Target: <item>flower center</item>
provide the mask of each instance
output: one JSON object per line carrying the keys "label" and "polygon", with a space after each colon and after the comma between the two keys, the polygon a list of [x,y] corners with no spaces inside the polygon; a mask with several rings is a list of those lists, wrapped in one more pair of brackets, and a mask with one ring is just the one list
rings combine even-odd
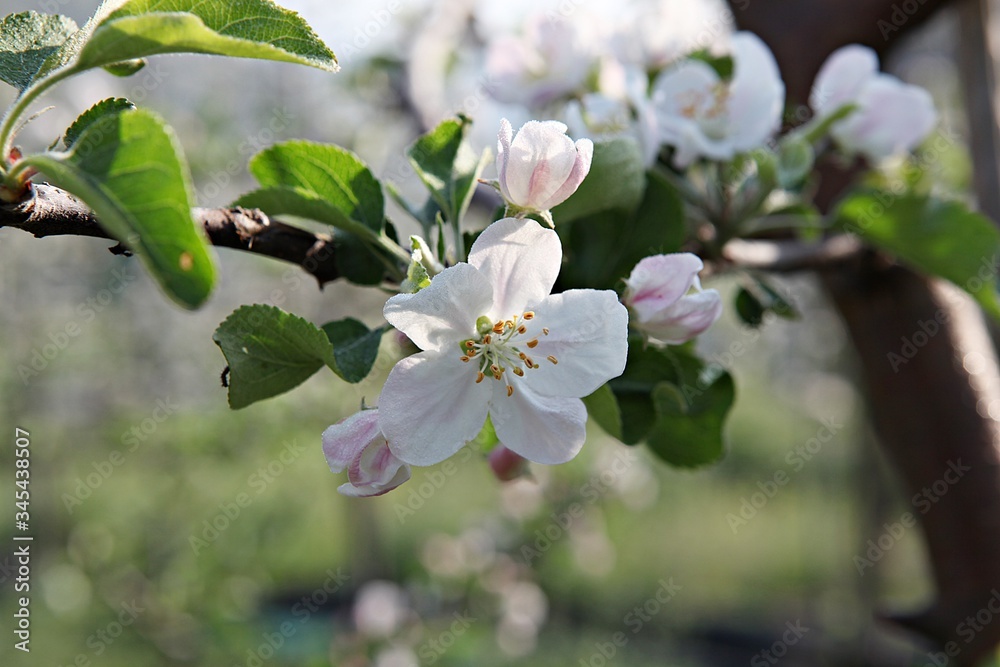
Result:
{"label": "flower center", "polygon": [[728,124],[727,109],[729,89],[722,81],[707,89],[699,91],[693,90],[687,91],[677,96],[677,104],[681,114],[697,123],[704,134],[710,138],[718,140],[725,137]]}
{"label": "flower center", "polygon": [[[502,382],[507,386],[507,395],[512,396],[515,388],[511,383],[511,374],[517,377],[524,377],[525,371],[539,369],[540,365],[527,353],[539,344],[538,337],[530,334],[528,323],[536,317],[532,311],[527,311],[519,316],[515,315],[510,319],[497,321],[492,324],[487,317],[480,317],[477,321],[477,328],[481,337],[463,341],[461,361],[467,363],[475,361],[478,366],[476,383],[481,383],[487,376]],[[556,357],[550,355],[546,359],[554,365],[558,363]],[[540,330],[543,336],[549,335],[549,330],[543,326]]]}

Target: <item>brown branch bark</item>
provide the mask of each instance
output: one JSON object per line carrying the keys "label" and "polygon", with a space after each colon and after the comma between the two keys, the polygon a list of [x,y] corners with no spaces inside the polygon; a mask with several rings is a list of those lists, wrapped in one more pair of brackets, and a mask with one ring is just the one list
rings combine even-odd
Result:
{"label": "brown branch bark", "polygon": [[[893,619],[937,644],[937,650],[951,649],[950,665],[975,666],[1000,642],[1000,615],[985,610],[1000,603],[1000,458],[1000,434],[992,415],[1000,406],[1000,377],[995,354],[979,311],[964,298],[949,297],[937,285],[904,268],[890,264],[871,252],[822,275],[825,285],[848,330],[862,369],[879,442],[901,477],[916,516],[922,525],[938,597],[925,611]],[[907,3],[896,0],[814,0],[792,3],[781,0],[756,0],[739,10],[740,2],[730,1],[739,27],[755,31],[774,51],[787,87],[790,105],[804,103],[821,62],[835,49],[849,43],[867,44],[881,53],[947,1],[941,0]],[[852,174],[825,167],[818,202],[827,209],[851,182]],[[916,332],[924,332],[924,346],[903,356],[904,341],[917,339]],[[913,499],[929,490],[938,500],[917,506]],[[942,493],[941,480],[955,480],[959,465],[964,473]]]}
{"label": "brown branch bark", "polygon": [[[315,277],[321,287],[341,276],[337,264],[337,239],[332,236],[315,233],[272,220],[260,210],[237,208],[218,209],[195,208],[192,212],[193,219],[202,226],[208,238],[213,245],[262,255],[294,264]],[[64,235],[88,236],[119,241],[102,228],[94,213],[82,202],[68,192],[47,184],[35,184],[29,198],[16,204],[0,205],[0,227],[12,227],[31,233],[37,238]],[[121,243],[112,248],[112,252],[123,252]]]}

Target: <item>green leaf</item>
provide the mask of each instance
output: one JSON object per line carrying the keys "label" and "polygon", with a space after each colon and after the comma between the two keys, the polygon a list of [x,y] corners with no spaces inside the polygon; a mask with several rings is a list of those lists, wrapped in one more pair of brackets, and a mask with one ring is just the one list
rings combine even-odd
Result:
{"label": "green leaf", "polygon": [[623,375],[609,382],[621,411],[622,441],[629,445],[645,440],[652,451],[665,461],[675,466],[688,467],[702,465],[718,460],[724,449],[724,421],[736,397],[732,377],[717,364],[707,366],[684,347],[661,349],[643,346],[640,341],[630,341],[627,366]]}
{"label": "green leaf", "polygon": [[214,284],[215,270],[212,257],[202,232],[192,221],[189,176],[179,146],[173,133],[157,115],[145,110],[132,110],[92,118],[67,153],[51,152],[26,156],[23,161],[46,173],[54,183],[78,196],[94,210],[102,226],[113,236],[139,255],[151,273],[168,295],[184,307],[196,308],[206,300]]}
{"label": "green leaf", "polygon": [[595,142],[593,159],[590,171],[576,192],[563,203],[553,209],[552,214],[556,223],[561,224],[598,213],[613,210],[633,212],[643,199],[646,183],[644,158],[637,142],[630,138],[616,138]]}
{"label": "green leaf", "polygon": [[614,394],[609,385],[605,384],[593,393],[583,399],[589,415],[607,434],[619,440],[623,437],[621,412]]}
{"label": "green leaf", "polygon": [[756,328],[762,324],[766,310],[763,304],[749,291],[742,287],[738,291],[735,300],[735,309],[737,314],[744,323],[751,327]]}
{"label": "green leaf", "polygon": [[65,132],[63,140],[65,146],[68,150],[86,129],[105,116],[136,109],[135,105],[125,98],[108,98],[97,103],[78,117]]}
{"label": "green leaf", "polygon": [[559,281],[562,287],[613,289],[627,276],[638,261],[650,255],[678,251],[687,236],[683,203],[673,186],[659,174],[650,171],[642,202],[634,213],[616,210],[603,212],[566,224],[560,224],[555,228],[563,240],[565,252],[569,261],[563,266]]}
{"label": "green leaf", "polygon": [[239,409],[261,400],[281,394],[299,385],[325,365],[335,368],[333,346],[325,332],[302,318],[268,305],[248,305],[235,310],[216,330],[212,338],[223,352],[229,365],[229,403],[232,409]]}
{"label": "green leaf", "polygon": [[0,79],[20,90],[24,90],[33,82],[46,59],[56,52],[78,28],[73,20],[65,16],[41,14],[33,11],[7,15],[0,22]]}
{"label": "green leaf", "polygon": [[488,153],[484,152],[477,156],[464,140],[471,122],[466,116],[442,121],[435,129],[419,137],[406,151],[411,164],[448,221],[453,223],[461,219],[469,205],[478,180],[487,161]]}
{"label": "green leaf", "polygon": [[675,414],[679,405],[677,398],[678,390],[676,386],[666,383],[656,386],[652,393],[652,399],[659,416],[649,434],[647,442],[650,449],[666,462],[678,467],[697,467],[715,462],[721,458],[725,450],[724,425],[727,414],[735,399],[735,387],[731,375],[724,373],[709,383],[691,390],[702,392],[698,399],[698,410]]}
{"label": "green leaf", "polygon": [[385,329],[381,328],[370,330],[362,323],[354,319],[348,318],[342,320],[330,322],[321,327],[332,345],[337,375],[348,382],[355,383],[362,381],[370,372],[377,358],[381,339]]}
{"label": "green leaf", "polygon": [[241,0],[237,3],[226,0],[127,0],[116,7],[93,31],[83,46],[73,67],[78,71],[166,53],[197,53],[262,59],[303,64],[329,71],[337,71],[338,67],[333,53],[322,43],[304,20],[296,13],[282,8],[267,0]]}
{"label": "green leaf", "polygon": [[353,153],[337,146],[303,141],[292,141],[273,146],[255,155],[250,161],[249,170],[264,187],[242,196],[234,205],[261,209],[271,215],[287,214],[315,220],[335,227],[336,261],[340,274],[358,284],[369,285],[378,284],[385,276],[385,264],[374,247],[384,227],[384,198],[380,184],[365,164]]}
{"label": "green leaf", "polygon": [[[328,223],[350,232],[364,234],[358,224],[376,233],[382,232],[384,221],[384,198],[381,185],[361,159],[354,153],[338,146],[304,141],[290,141],[269,147],[252,157],[249,164],[250,172],[264,188],[291,188],[306,194],[322,203],[331,210],[314,219]],[[354,224],[344,222],[344,218],[350,221]]]}
{"label": "green leaf", "polygon": [[935,199],[930,197],[906,194],[897,196],[887,191],[869,191],[850,196],[841,203],[836,213],[836,220],[842,228],[856,234],[865,241],[890,252],[920,271],[947,279],[969,292],[993,318],[1000,320],[1000,303],[997,298],[996,267],[1000,250],[1000,233],[993,222],[958,202]]}

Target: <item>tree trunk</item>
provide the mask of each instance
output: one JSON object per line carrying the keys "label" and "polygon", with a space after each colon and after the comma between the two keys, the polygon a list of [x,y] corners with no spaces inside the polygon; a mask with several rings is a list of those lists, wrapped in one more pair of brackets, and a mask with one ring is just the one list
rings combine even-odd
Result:
{"label": "tree trunk", "polygon": [[[857,261],[823,273],[824,283],[846,325],[864,373],[876,434],[909,494],[912,515],[922,524],[938,597],[925,612],[893,619],[927,637],[954,659],[947,664],[973,665],[985,658],[1000,641],[1000,428],[1000,378],[996,356],[978,308],[953,288],[929,281],[870,252]],[[818,68],[833,50],[848,43],[864,43],[881,52],[946,2],[934,1],[906,3],[886,0],[816,0],[793,3],[777,0],[731,1],[739,28],[755,31],[774,51],[787,87],[790,104],[804,103]],[[829,206],[850,182],[850,175],[826,169],[818,203]],[[999,256],[984,262],[994,280]],[[974,131],[994,131],[992,126]]]}

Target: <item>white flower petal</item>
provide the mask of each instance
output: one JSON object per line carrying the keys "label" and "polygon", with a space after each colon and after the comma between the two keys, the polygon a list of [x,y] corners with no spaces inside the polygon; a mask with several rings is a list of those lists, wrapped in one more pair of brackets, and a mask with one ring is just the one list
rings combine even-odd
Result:
{"label": "white flower petal", "polygon": [[[547,298],[534,307],[535,317],[529,324],[529,336],[537,336],[538,344],[535,348],[523,350],[541,367],[529,369],[516,385],[515,394],[525,383],[538,395],[580,398],[590,394],[606,382],[622,373],[625,367],[627,350],[628,313],[613,291],[570,290]],[[549,335],[540,334],[541,326],[548,329]],[[558,363],[551,363],[550,356],[556,359]]]}
{"label": "white flower petal", "polygon": [[400,294],[389,299],[385,305],[383,312],[387,321],[405,334],[422,350],[436,350],[454,347],[456,343],[472,336],[476,333],[475,325],[477,318],[487,312],[494,300],[493,291],[490,285],[493,276],[485,275],[469,264],[460,263],[443,271],[434,278],[429,286],[414,294]]}
{"label": "white flower petal", "polygon": [[533,462],[544,464],[561,464],[573,459],[582,447],[586,434],[587,410],[579,398],[551,397],[539,397],[521,383],[512,396],[500,395],[493,401],[490,410],[491,417],[498,439],[510,450]]}
{"label": "white flower petal", "polygon": [[445,460],[478,435],[485,422],[491,393],[490,380],[475,383],[477,368],[474,364],[460,362],[461,352],[456,345],[454,350],[421,353],[399,361],[391,371],[382,391],[379,409],[379,424],[393,454],[401,460],[412,465],[427,466]]}
{"label": "white flower petal", "polygon": [[722,311],[721,297],[716,290],[710,289],[685,296],[672,306],[656,316],[640,323],[639,327],[657,340],[667,344],[681,344],[690,340],[707,330],[719,317]]}
{"label": "white flower petal", "polygon": [[327,428],[322,435],[323,451],[332,472],[339,473],[349,467],[353,461],[359,457],[364,449],[374,440],[381,437],[378,425],[378,414],[376,410],[363,410]]}
{"label": "white flower petal", "polygon": [[496,166],[501,193],[505,200],[510,200],[510,193],[507,188],[507,167],[510,151],[510,146],[513,135],[513,130],[511,124],[506,118],[502,118],[500,129],[498,133]]}
{"label": "white flower petal", "polygon": [[[511,318],[538,303],[550,293],[560,270],[562,254],[561,244],[556,233],[549,229],[543,229],[535,220],[506,218],[493,223],[483,231],[470,250],[469,263],[476,268],[492,287],[492,309],[484,309],[472,318],[485,314],[494,320]],[[439,280],[441,273],[432,283]]]}
{"label": "white flower petal", "polygon": [[730,143],[735,151],[744,152],[763,146],[767,140],[780,126],[784,102],[785,91],[777,64],[770,50],[756,35],[746,32],[739,32],[732,36],[734,68],[734,77],[729,88],[728,111]]}
{"label": "white flower petal", "polygon": [[842,106],[855,101],[864,85],[878,74],[879,65],[876,53],[870,48],[855,43],[841,48],[832,53],[823,64],[815,80],[809,102],[813,110],[820,115],[834,112]]}
{"label": "white flower petal", "polygon": [[358,487],[367,486],[383,486],[396,476],[397,472],[405,464],[394,456],[380,433],[378,440],[374,441],[355,458],[348,469],[350,483]]}
{"label": "white flower petal", "polygon": [[371,485],[360,487],[354,485],[350,483],[346,483],[338,487],[338,492],[345,496],[356,497],[370,497],[382,495],[394,489],[410,479],[411,475],[411,471],[409,465],[402,465],[396,472],[392,479],[381,485]]}
{"label": "white flower petal", "polygon": [[888,75],[880,75],[867,83],[856,100],[859,106],[858,110],[831,128],[831,133],[841,147],[848,151],[862,153],[874,162],[915,148],[933,128],[937,117],[932,97],[921,87],[906,84]]}
{"label": "white flower petal", "polygon": [[563,202],[575,193],[590,171],[593,157],[594,145],[590,139],[581,139],[576,141],[574,146],[576,154],[573,166],[562,185],[552,194],[537,204],[538,210],[549,210]]}

